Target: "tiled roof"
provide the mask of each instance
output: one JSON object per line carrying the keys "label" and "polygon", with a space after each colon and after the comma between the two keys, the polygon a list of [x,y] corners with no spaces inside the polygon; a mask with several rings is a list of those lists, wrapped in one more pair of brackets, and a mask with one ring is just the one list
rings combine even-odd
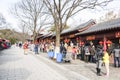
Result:
{"label": "tiled roof", "polygon": [[[63,34],[74,31],[78,30],[87,26],[93,22],[95,21],[93,20],[92,19],[84,23],[79,25],[79,26],[66,29],[67,30],[63,30],[61,34]],[[55,36],[55,33],[50,33],[52,34],[49,33],[45,33],[47,34],[44,34],[40,36],[36,37],[38,38],[45,37],[43,38],[51,36]]]}
{"label": "tiled roof", "polygon": [[63,34],[74,31],[78,30],[85,27],[91,23],[95,21],[91,19],[90,21],[89,19],[89,21],[79,25],[79,26],[66,29],[67,30],[63,30],[61,34]]}
{"label": "tiled roof", "polygon": [[118,28],[120,28],[120,18],[116,19],[104,22],[97,24],[96,24],[84,31],[76,34],[77,35],[85,34],[95,32],[106,30]]}

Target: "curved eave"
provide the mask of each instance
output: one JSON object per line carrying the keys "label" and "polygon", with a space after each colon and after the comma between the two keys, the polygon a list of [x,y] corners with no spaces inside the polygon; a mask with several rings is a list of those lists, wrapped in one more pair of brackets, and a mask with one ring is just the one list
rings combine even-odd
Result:
{"label": "curved eave", "polygon": [[94,26],[95,22],[95,21],[91,19],[91,20],[88,21],[82,24],[81,24],[78,26],[74,28],[70,28],[66,30],[63,30],[61,33],[61,35],[68,34],[66,33],[71,33],[79,30],[80,29],[84,28],[90,25],[91,24],[93,24]]}

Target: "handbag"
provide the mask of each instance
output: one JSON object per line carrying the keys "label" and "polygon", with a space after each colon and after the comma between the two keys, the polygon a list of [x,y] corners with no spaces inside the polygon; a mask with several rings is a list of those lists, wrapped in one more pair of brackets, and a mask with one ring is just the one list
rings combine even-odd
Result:
{"label": "handbag", "polygon": [[86,52],[85,55],[90,55],[90,52]]}

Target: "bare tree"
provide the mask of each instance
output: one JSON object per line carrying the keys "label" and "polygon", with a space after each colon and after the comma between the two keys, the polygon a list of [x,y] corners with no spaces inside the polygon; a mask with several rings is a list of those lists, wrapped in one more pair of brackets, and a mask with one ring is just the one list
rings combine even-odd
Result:
{"label": "bare tree", "polygon": [[120,18],[120,9],[119,9],[117,14],[117,18]]}
{"label": "bare tree", "polygon": [[3,15],[4,14],[0,13],[0,28],[3,28],[6,24],[6,20]]}
{"label": "bare tree", "polygon": [[103,16],[100,17],[98,21],[100,23],[106,21],[112,20],[117,18],[118,15],[115,13],[113,12],[115,11],[110,11],[108,12]]}
{"label": "bare tree", "polygon": [[116,18],[117,16],[118,15],[113,12],[115,11],[109,11],[105,16],[105,21],[108,21]]}
{"label": "bare tree", "polygon": [[21,37],[23,38],[20,40],[25,41],[28,35],[29,30],[30,31],[27,26],[24,22],[20,22],[18,25],[19,29],[21,29],[22,35],[22,37],[20,34],[20,38]]}
{"label": "bare tree", "polygon": [[[55,26],[53,24],[53,27],[52,25],[48,31],[49,32],[53,32],[54,34],[55,30]],[[70,27],[66,25],[63,29],[64,30],[69,28]]]}
{"label": "bare tree", "polygon": [[4,14],[0,13],[0,29],[11,29],[12,27],[10,23],[6,21],[6,18],[2,15]]}
{"label": "bare tree", "polygon": [[[46,6],[50,12],[53,18],[55,26],[56,26],[56,50],[55,48],[56,52],[54,53],[59,53],[60,39],[60,35],[63,29],[66,25],[69,18],[74,15],[78,13],[83,10],[88,9],[93,9],[97,6],[98,6],[102,7],[107,5],[108,3],[112,1],[113,0],[44,0],[44,2]],[[62,25],[63,24],[65,25]]]}
{"label": "bare tree", "polygon": [[22,0],[22,1],[18,3],[13,7],[12,12],[19,20],[23,22],[26,27],[30,30],[31,30],[31,31],[33,34],[33,40],[35,40],[35,38],[38,32],[40,31],[41,27],[43,27],[45,23],[46,17],[45,13],[44,15],[43,12],[45,9],[44,5],[42,0]]}

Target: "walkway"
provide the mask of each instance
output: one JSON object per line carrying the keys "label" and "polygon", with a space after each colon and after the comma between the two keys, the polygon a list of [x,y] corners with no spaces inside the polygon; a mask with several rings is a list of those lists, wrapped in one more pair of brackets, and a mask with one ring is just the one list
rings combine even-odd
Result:
{"label": "walkway", "polygon": [[96,74],[96,69],[95,71],[96,65],[92,63],[85,63],[84,61],[76,60],[72,61],[72,63],[56,63],[56,61],[49,59],[46,53],[40,53],[39,55],[35,55],[33,52],[29,52],[28,56],[23,54],[23,49],[18,48],[16,47],[12,47],[12,48],[5,50],[4,49],[1,53],[0,51],[0,80],[120,80],[120,68],[115,68],[112,66],[110,66],[110,75],[109,77],[105,77],[104,74],[106,71],[104,65],[102,68],[102,74],[103,76],[98,77]]}
{"label": "walkway", "polygon": [[63,76],[62,76],[54,70],[52,69],[44,63],[40,61],[31,55],[24,55],[22,50],[22,52],[21,53],[22,48],[21,50],[17,48],[13,48],[15,49],[11,48],[13,49],[4,50],[0,56],[0,80],[69,80]]}
{"label": "walkway", "polygon": [[30,54],[30,51],[28,55],[24,55],[22,49],[16,47],[12,47],[12,48],[4,50],[0,53],[0,80],[88,80],[88,79],[81,75],[74,72],[75,71],[70,71],[70,70],[65,68],[54,62],[46,58],[39,55],[34,55]]}
{"label": "walkway", "polygon": [[[116,68],[112,66],[114,65],[110,65],[110,76],[108,77],[105,76],[106,70],[105,71],[105,66],[102,67],[102,76],[97,76],[96,73],[96,64],[92,63],[87,63],[83,61],[79,60],[73,60],[71,64],[69,63],[60,63],[59,65],[65,68],[69,69],[69,71],[72,71],[80,75],[82,75],[91,80],[120,80],[120,68]],[[48,58],[46,53],[42,53],[38,56],[41,57],[45,57],[47,60]],[[54,62],[55,63],[57,62],[52,61],[54,60],[49,59],[49,60]]]}

